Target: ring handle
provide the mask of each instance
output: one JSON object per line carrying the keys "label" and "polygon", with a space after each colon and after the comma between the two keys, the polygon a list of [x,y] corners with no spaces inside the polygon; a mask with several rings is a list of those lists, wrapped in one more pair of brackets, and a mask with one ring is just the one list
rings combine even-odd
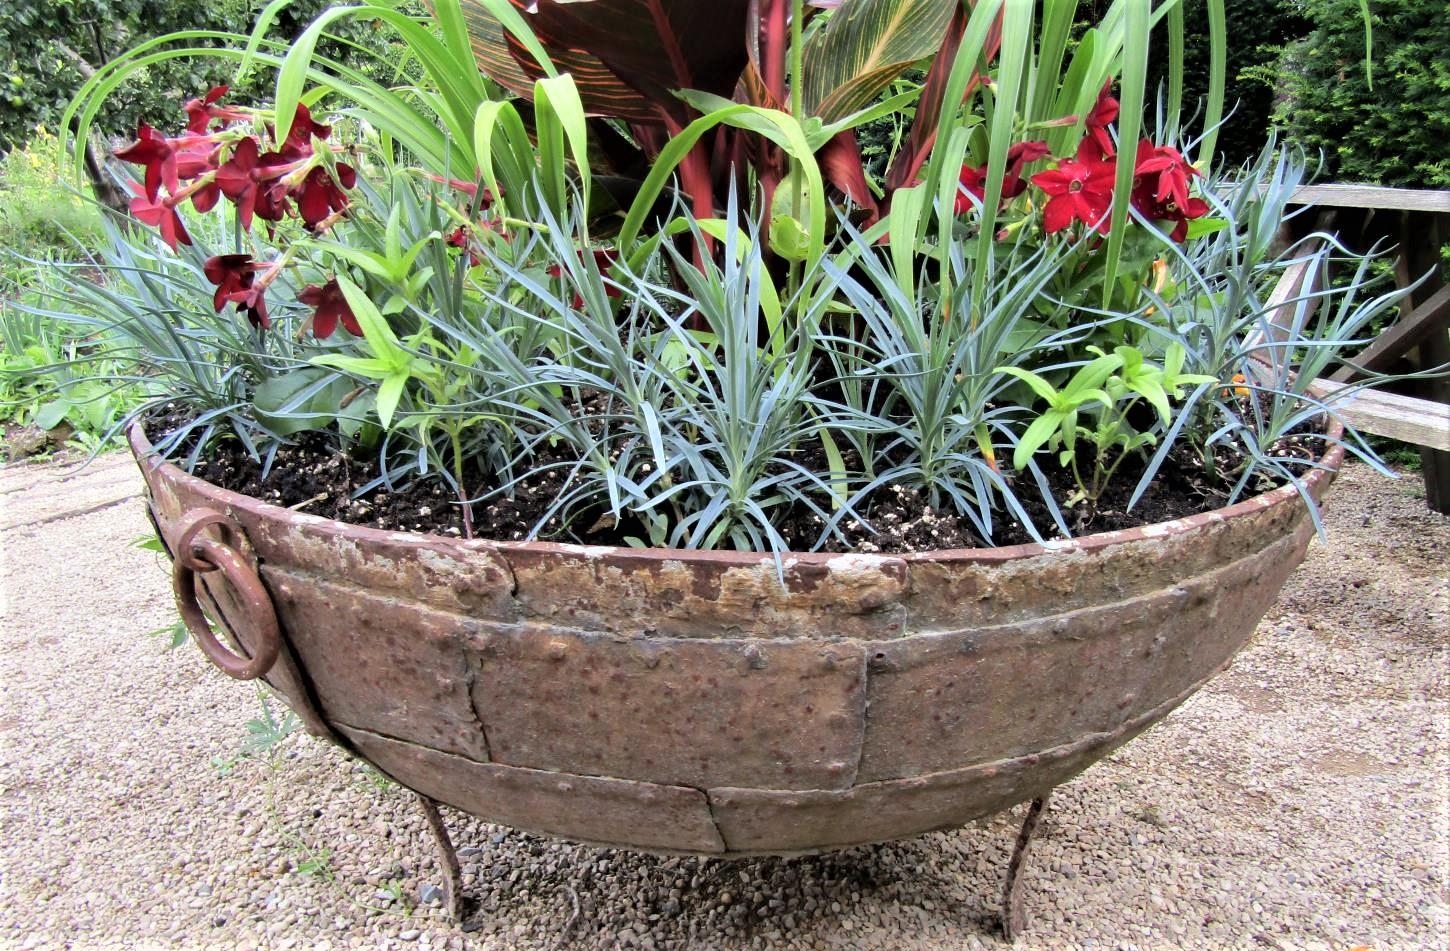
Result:
{"label": "ring handle", "polygon": [[[185,624],[206,657],[218,668],[235,679],[249,680],[261,677],[275,664],[280,652],[280,631],[275,611],[269,595],[252,567],[228,544],[200,534],[201,530],[210,525],[221,525],[234,537],[241,535],[241,528],[228,517],[209,509],[195,509],[183,516],[173,567],[173,588],[178,609]],[[233,653],[217,640],[198,603],[196,591],[196,574],[220,570],[237,595],[249,623],[247,629],[254,643],[254,655],[248,658]]]}

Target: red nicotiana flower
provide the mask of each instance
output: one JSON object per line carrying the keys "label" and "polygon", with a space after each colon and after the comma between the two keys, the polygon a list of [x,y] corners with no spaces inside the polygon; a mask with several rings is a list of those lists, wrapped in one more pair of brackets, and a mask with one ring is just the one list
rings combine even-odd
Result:
{"label": "red nicotiana flower", "polygon": [[231,295],[251,288],[258,266],[250,254],[236,253],[209,257],[204,263],[203,270],[207,279],[217,287],[213,300],[215,310],[219,313],[231,299]]}
{"label": "red nicotiana flower", "polygon": [[197,136],[189,133],[179,138],[167,140],[172,149],[177,178],[182,181],[195,179],[216,169],[217,144],[213,136]]}
{"label": "red nicotiana flower", "polygon": [[987,168],[983,166],[978,167],[964,164],[961,169],[959,180],[959,187],[954,206],[954,213],[958,215],[964,214],[971,210],[974,206],[970,196],[974,197],[978,203],[984,201],[985,195],[985,180]]}
{"label": "red nicotiana flower", "polygon": [[256,174],[260,150],[256,139],[249,137],[237,142],[230,159],[217,170],[216,183],[220,190],[236,205],[243,230],[250,230],[257,200],[258,182]]}
{"label": "red nicotiana flower", "polygon": [[178,244],[191,246],[192,241],[179,215],[173,205],[165,200],[156,201],[149,198],[143,194],[139,194],[130,201],[130,211],[135,218],[143,223],[159,229],[162,239],[173,251],[177,250]]}
{"label": "red nicotiana flower", "polygon": [[219,313],[228,302],[235,303],[239,311],[246,313],[251,325],[265,329],[269,328],[270,322],[265,299],[266,283],[255,282],[256,273],[263,268],[248,254],[229,254],[210,257],[204,262],[203,271],[208,280],[217,285],[217,290],[214,295],[214,307]]}
{"label": "red nicotiana flower", "polygon": [[216,164],[218,149],[213,139],[209,136],[188,135],[172,141],[178,180],[193,182],[180,192],[174,193],[173,199],[188,195],[195,210],[204,214],[215,206],[221,195],[220,190],[215,181]]}
{"label": "red nicotiana flower", "polygon": [[1076,220],[1093,227],[1101,234],[1107,234],[1109,227],[1107,213],[1112,203],[1115,178],[1115,162],[1100,155],[1091,139],[1084,139],[1076,158],[1060,160],[1055,168],[1033,175],[1030,180],[1050,197],[1043,210],[1045,231],[1050,234],[1063,230]]}
{"label": "red nicotiana flower", "polygon": [[281,221],[288,209],[286,187],[278,179],[293,164],[277,153],[260,154],[260,146],[255,138],[247,137],[238,142],[229,161],[219,168],[216,175],[216,185],[237,207],[243,229],[250,230],[254,215],[270,222]]}
{"label": "red nicotiana flower", "polygon": [[1119,102],[1110,95],[1111,81],[1104,85],[1093,109],[1088,115],[1085,121],[1087,136],[1097,148],[1100,158],[1113,157],[1116,152],[1108,127],[1119,116]]}
{"label": "red nicotiana flower", "polygon": [[178,174],[174,150],[171,141],[158,133],[143,121],[138,127],[137,141],[131,145],[114,152],[115,157],[127,162],[144,166],[145,196],[152,202],[156,202],[162,183],[171,193],[179,190]]}
{"label": "red nicotiana flower", "polygon": [[264,294],[266,289],[266,285],[255,283],[251,286],[237,291],[228,296],[228,299],[235,303],[239,312],[245,312],[251,325],[265,330],[270,327],[270,321]]}
{"label": "red nicotiana flower", "polygon": [[1030,140],[1013,144],[1009,149],[1007,156],[1008,165],[1003,190],[1004,197],[1015,198],[1025,191],[1027,184],[1021,177],[1026,165],[1040,160],[1050,155],[1046,141]]}
{"label": "red nicotiana flower", "polygon": [[1138,146],[1135,165],[1135,188],[1141,187],[1152,193],[1153,198],[1171,208],[1185,208],[1189,202],[1188,189],[1191,178],[1200,174],[1197,169],[1190,165],[1178,150],[1170,146],[1156,146],[1144,139]]}
{"label": "red nicotiana flower", "polygon": [[313,155],[312,141],[314,137],[320,140],[325,140],[330,136],[331,126],[317,123],[312,119],[309,108],[304,104],[298,103],[294,115],[294,119],[286,139],[278,148],[277,152],[291,161]]}
{"label": "red nicotiana flower", "polygon": [[466,225],[460,225],[446,236],[445,241],[448,245],[467,251],[470,266],[476,266],[481,263],[482,258],[475,247],[471,235],[472,229]]}
{"label": "red nicotiana flower", "polygon": [[343,210],[348,205],[348,197],[341,189],[353,187],[356,183],[356,173],[352,167],[343,163],[336,163],[337,180],[333,179],[326,169],[320,166],[314,167],[297,187],[291,190],[290,194],[296,202],[299,214],[310,230],[315,230],[321,222],[334,212]]}
{"label": "red nicotiana flower", "polygon": [[216,105],[217,101],[230,89],[227,85],[219,85],[208,91],[205,96],[189,100],[183,105],[188,117],[188,130],[195,134],[206,134],[212,121],[219,120],[225,123],[247,118],[247,114],[229,107]]}
{"label": "red nicotiana flower", "polygon": [[362,330],[335,278],[332,278],[323,285],[308,285],[298,296],[298,301],[315,308],[311,323],[314,336],[319,339],[325,339],[333,333],[340,322],[347,331],[355,336],[363,336]]}
{"label": "red nicotiana flower", "polygon": [[1202,217],[1210,208],[1202,198],[1191,197],[1188,192],[1191,178],[1201,175],[1178,150],[1169,146],[1156,146],[1148,140],[1142,140],[1137,148],[1134,183],[1131,197],[1134,207],[1147,219],[1176,222],[1170,237],[1179,243],[1186,239],[1188,221]]}
{"label": "red nicotiana flower", "polygon": [[[144,167],[144,186],[131,186],[137,197],[130,203],[135,218],[160,230],[162,238],[172,249],[192,242],[175,208],[189,198],[200,213],[212,209],[223,195],[235,204],[242,228],[250,230],[254,217],[277,223],[289,213],[295,200],[299,217],[314,231],[347,208],[349,200],[343,189],[355,187],[357,175],[351,166],[316,155],[313,144],[329,137],[331,127],[315,122],[306,106],[299,103],[288,138],[274,151],[264,153],[258,137],[226,130],[210,131],[212,122],[248,119],[248,113],[218,104],[227,87],[218,85],[202,97],[187,101],[188,131],[177,138],[166,138],[144,123],[139,125],[137,141],[115,153],[117,157]],[[257,268],[247,256],[225,255],[207,260],[208,275],[218,287],[213,303],[220,309],[227,302],[236,303],[256,326],[270,326],[263,292],[271,279],[251,280]],[[219,161],[231,142],[226,162]]]}
{"label": "red nicotiana flower", "polygon": [[[1048,156],[1049,150],[1045,141],[1031,140],[1012,144],[1007,153],[1007,165],[1004,176],[1002,191],[1003,202],[1017,197],[1025,191],[1027,184],[1022,177],[1025,166]],[[981,201],[985,195],[986,166],[976,167],[963,165],[960,180],[963,189]],[[955,211],[961,215],[971,208],[971,203],[965,194],[959,193],[956,200]]]}

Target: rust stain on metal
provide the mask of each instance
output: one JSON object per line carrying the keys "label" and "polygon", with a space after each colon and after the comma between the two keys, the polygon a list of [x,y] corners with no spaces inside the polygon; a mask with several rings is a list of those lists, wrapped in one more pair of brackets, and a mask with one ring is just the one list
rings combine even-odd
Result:
{"label": "rust stain on metal", "polygon": [[274,565],[265,565],[262,570],[289,635],[293,650],[315,687],[325,717],[336,722],[487,761],[489,757],[485,736],[472,707],[469,689],[471,677],[466,650],[479,621],[428,606],[336,583]]}
{"label": "rust stain on metal", "polygon": [[342,730],[353,746],[385,773],[432,798],[510,826],[543,832],[586,843],[704,854],[721,854],[726,850],[711,815],[708,800],[701,790],[603,777],[577,776],[565,778],[556,773],[492,764],[482,764],[432,749],[346,728]]}
{"label": "rust stain on metal", "polygon": [[684,786],[754,785],[766,788],[841,788],[853,782],[865,717],[864,665],[859,645],[833,644],[834,664],[821,665],[818,646],[805,641],[713,640],[621,637],[530,624],[492,628],[473,688],[474,703],[487,725],[495,762],[566,773],[601,775]]}
{"label": "rust stain on metal", "polygon": [[783,586],[771,559],[754,555],[751,560],[712,558],[713,552],[671,553],[680,557],[661,558],[625,549],[593,549],[580,546],[498,546],[516,581],[515,596],[522,611],[530,618],[629,635],[659,632],[684,637],[774,636],[779,630],[832,624],[833,634],[844,637],[888,637],[901,632],[905,619],[904,610],[895,610],[907,592],[908,571],[901,559],[850,555],[786,561]]}
{"label": "rust stain on metal", "polygon": [[[1058,543],[892,557],[789,554],[780,576],[772,559],[747,553],[666,551],[458,540],[369,530],[292,512],[211,487],[150,456],[144,436],[132,429],[132,447],[148,483],[152,515],[174,553],[188,512],[204,506],[224,520],[234,577],[255,571],[265,591],[242,595],[215,570],[198,575],[197,595],[223,620],[224,635],[238,651],[253,657],[264,597],[278,616],[279,656],[266,677],[319,734],[330,735],[412,789],[491,820],[584,841],[663,851],[736,854],[811,851],[902,837],[954,825],[1040,795],[1162,717],[1231,660],[1302,556],[1311,530],[1304,504],[1291,486],[1205,516]],[[1317,498],[1331,476],[1318,471],[1305,479]]]}

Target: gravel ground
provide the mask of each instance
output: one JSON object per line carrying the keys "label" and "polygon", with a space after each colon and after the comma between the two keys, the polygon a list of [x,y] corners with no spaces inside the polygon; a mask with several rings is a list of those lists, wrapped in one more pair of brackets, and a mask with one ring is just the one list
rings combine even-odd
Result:
{"label": "gravel ground", "polygon": [[[111,456],[77,475],[52,465],[0,469],[0,947],[13,948],[832,948],[980,948],[1002,943],[995,917],[1003,872],[1021,810],[948,833],[817,857],[727,863],[596,850],[514,832],[445,809],[478,910],[465,933],[441,917],[431,841],[411,796],[326,745],[296,733],[260,756],[237,759],[248,721],[263,711],[254,689],[223,678],[190,645],[172,652],[149,633],[175,620],[163,564],[128,544],[147,530],[130,459]],[[1351,467],[1331,494],[1328,544],[1317,544],[1235,666],[1156,728],[1058,791],[1031,856],[1027,901],[1033,924],[1023,946],[1050,948],[1450,948],[1450,757],[1446,647],[1450,618],[1450,520],[1427,511],[1417,478],[1393,482]]]}

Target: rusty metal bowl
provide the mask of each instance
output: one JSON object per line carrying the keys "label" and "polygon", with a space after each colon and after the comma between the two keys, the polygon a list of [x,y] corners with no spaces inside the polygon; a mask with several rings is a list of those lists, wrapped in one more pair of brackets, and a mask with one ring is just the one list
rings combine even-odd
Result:
{"label": "rusty metal bowl", "polygon": [[[232,676],[263,676],[314,732],[332,739],[408,788],[493,822],[584,842],[646,850],[726,856],[799,853],[888,840],[955,826],[1044,794],[1165,716],[1231,660],[1302,558],[1312,530],[1305,503],[1291,486],[1194,518],[1051,544],[898,556],[802,554],[788,556],[782,586],[770,558],[754,554],[475,541],[366,529],[281,508],[214,487],[157,458],[138,427],[129,436],[149,488],[151,514],[176,561],[178,601],[193,620],[204,601],[232,643],[198,642]],[[1333,473],[1316,470],[1303,481],[1317,500]]]}

